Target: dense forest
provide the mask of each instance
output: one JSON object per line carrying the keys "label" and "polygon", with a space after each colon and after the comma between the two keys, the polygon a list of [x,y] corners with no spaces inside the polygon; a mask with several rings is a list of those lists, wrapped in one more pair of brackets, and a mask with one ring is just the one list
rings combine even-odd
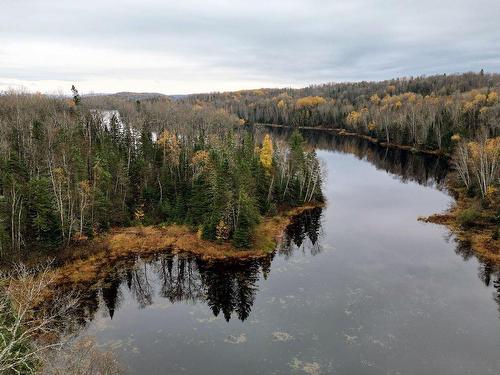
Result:
{"label": "dense forest", "polygon": [[[488,228],[486,236],[496,242],[499,237],[500,215],[500,197],[498,191],[500,187],[500,74],[488,74],[483,71],[478,73],[409,77],[376,82],[333,83],[311,86],[301,89],[265,89],[193,95],[182,100],[197,105],[208,103],[236,115],[248,123],[281,125],[289,128],[307,127],[336,130],[344,134],[359,135],[377,144],[451,156],[455,173],[448,181],[448,185],[459,199],[459,204],[454,213],[457,222],[464,228],[477,227]],[[490,253],[500,245],[483,241],[481,246],[488,249],[484,253]]]}
{"label": "dense forest", "polygon": [[[498,273],[493,265],[500,257],[500,136],[497,129],[500,118],[500,74],[468,74],[314,86],[302,89],[266,89],[171,98],[161,95],[80,95],[74,86],[72,98],[10,91],[0,94],[0,260],[9,260],[14,255],[25,255],[40,249],[60,249],[78,256],[89,240],[115,227],[162,225],[181,224],[189,227],[191,238],[199,238],[244,249],[252,246],[259,222],[274,218],[287,209],[310,203],[322,203],[323,169],[313,148],[331,144],[336,151],[354,154],[402,180],[448,187],[458,198],[458,206],[451,214],[439,215],[435,222],[457,225],[468,235],[458,237],[457,252],[467,259],[474,249],[483,256],[480,276],[486,285],[498,283]],[[91,285],[92,276],[103,275],[90,290],[86,306],[77,307],[71,293],[61,293],[62,299],[51,300],[50,308],[39,309],[39,293],[52,287],[56,276],[49,267],[31,272],[22,265],[14,270],[13,282],[0,282],[0,337],[15,344],[1,366],[37,366],[30,358],[38,327],[33,327],[31,337],[10,333],[25,323],[16,318],[25,307],[22,303],[11,304],[12,297],[27,294],[30,311],[43,314],[41,321],[61,322],[69,316],[68,310],[83,308],[82,317],[93,318],[102,299],[111,318],[120,305],[120,289],[124,283],[141,308],[153,303],[147,265],[127,256],[104,271],[103,263],[93,263],[97,258],[89,251],[88,264],[76,259],[74,269],[90,277],[86,279],[75,272],[75,279]],[[312,255],[320,253],[319,235],[321,208],[317,207],[289,220],[281,244],[268,257],[231,267],[227,263],[165,254],[160,256],[156,273],[162,283],[161,296],[171,301],[206,301],[214,315],[230,319],[233,314],[242,321],[248,318],[255,296],[260,271],[266,276],[275,252],[287,258],[307,240]],[[416,155],[411,151],[432,151],[435,155]],[[283,125],[272,129],[247,124]],[[126,272],[114,273],[118,266],[126,266]],[[323,129],[340,129],[343,136]],[[299,127],[319,128],[301,133]],[[37,293],[25,293],[26,285]],[[448,174],[450,164],[455,171]]]}
{"label": "dense forest", "polygon": [[301,135],[295,132],[288,142],[275,142],[267,135],[262,140],[244,129],[239,118],[211,106],[195,106],[161,97],[141,101],[109,96],[80,96],[74,87],[71,99],[8,91],[0,96],[0,254],[25,251],[39,246],[59,247],[84,240],[115,226],[180,223],[189,225],[205,239],[231,242],[237,247],[249,247],[253,230],[263,215],[273,215],[285,208],[322,200],[320,165],[314,151],[308,150]]}
{"label": "dense forest", "polygon": [[474,138],[484,129],[491,138],[499,135],[500,113],[500,75],[481,72],[456,75],[439,75],[435,76],[402,78],[378,82],[335,83],[311,86],[301,89],[264,89],[194,95],[184,98],[187,102],[199,104],[209,102],[218,108],[222,108],[251,123],[262,123],[284,125],[295,127],[317,127],[343,129],[374,138],[382,142],[408,146],[423,150],[439,150],[443,152],[451,152],[455,141],[461,138]]}

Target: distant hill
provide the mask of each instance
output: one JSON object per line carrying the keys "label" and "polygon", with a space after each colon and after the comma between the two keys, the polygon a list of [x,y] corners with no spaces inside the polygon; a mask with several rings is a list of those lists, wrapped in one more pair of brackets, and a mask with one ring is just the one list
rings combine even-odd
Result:
{"label": "distant hill", "polygon": [[167,95],[159,93],[135,92],[119,92],[113,94],[99,93],[95,93],[83,95],[83,96],[90,97],[100,96],[115,97],[122,98],[122,99],[134,101],[139,100],[146,100],[167,98],[174,101],[183,99],[188,95]]}
{"label": "distant hill", "polygon": [[114,96],[122,98],[129,100],[144,100],[169,97],[170,96],[159,93],[146,93],[126,92],[119,92],[114,94],[108,95],[110,96]]}

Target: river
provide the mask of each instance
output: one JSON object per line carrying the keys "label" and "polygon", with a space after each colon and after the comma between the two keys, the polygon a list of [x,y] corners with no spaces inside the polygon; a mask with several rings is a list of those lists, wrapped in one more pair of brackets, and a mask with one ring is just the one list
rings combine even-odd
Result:
{"label": "river", "polygon": [[[133,374],[499,374],[500,370],[499,272],[493,265],[478,262],[465,243],[457,242],[445,227],[419,222],[416,218],[446,210],[453,201],[442,187],[447,163],[440,159],[380,148],[358,139],[334,136],[327,133],[307,132],[305,136],[323,162],[327,172],[324,188],[328,206],[303,214],[288,228],[285,241],[269,259],[238,264],[207,263],[189,256],[164,254],[145,259],[134,259],[115,265],[113,276],[101,281],[94,291],[89,292],[81,311],[82,323],[81,336],[92,335],[103,349],[114,351],[125,369]],[[273,130],[275,138],[286,136],[284,130]]]}

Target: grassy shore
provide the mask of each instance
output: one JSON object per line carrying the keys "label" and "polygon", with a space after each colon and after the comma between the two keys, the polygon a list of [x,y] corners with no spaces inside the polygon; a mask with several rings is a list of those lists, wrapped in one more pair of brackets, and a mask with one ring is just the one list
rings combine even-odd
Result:
{"label": "grassy shore", "polygon": [[500,240],[498,234],[498,225],[493,219],[497,214],[497,210],[494,206],[486,207],[482,204],[478,198],[468,196],[464,188],[458,188],[452,184],[453,175],[448,178],[448,190],[454,195],[456,202],[450,210],[440,214],[436,214],[423,218],[419,218],[419,220],[436,224],[446,225],[459,240],[467,242],[478,257],[484,260],[493,262],[500,263]]}
{"label": "grassy shore", "polygon": [[179,225],[157,226],[143,226],[114,229],[107,233],[86,243],[68,249],[65,263],[53,271],[57,273],[56,284],[60,285],[92,282],[105,276],[106,269],[112,264],[135,255],[148,255],[167,250],[174,253],[185,252],[198,256],[205,260],[240,260],[267,256],[273,251],[281,240],[285,229],[290,223],[292,218],[319,205],[307,204],[296,208],[285,210],[273,217],[265,217],[256,227],[253,235],[252,246],[247,249],[237,249],[229,243],[220,243],[201,239],[198,233],[194,232],[187,226]]}

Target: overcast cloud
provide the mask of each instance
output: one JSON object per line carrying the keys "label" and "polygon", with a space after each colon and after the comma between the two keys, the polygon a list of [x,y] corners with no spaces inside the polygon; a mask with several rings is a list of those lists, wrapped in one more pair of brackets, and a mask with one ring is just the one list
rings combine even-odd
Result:
{"label": "overcast cloud", "polygon": [[376,80],[402,76],[470,71],[500,71],[500,0],[494,0],[264,0],[142,1],[74,0],[0,0],[0,90],[21,86],[31,91],[67,92],[73,83],[83,92],[151,91],[172,94],[281,86],[299,87],[315,83],[352,80]]}

